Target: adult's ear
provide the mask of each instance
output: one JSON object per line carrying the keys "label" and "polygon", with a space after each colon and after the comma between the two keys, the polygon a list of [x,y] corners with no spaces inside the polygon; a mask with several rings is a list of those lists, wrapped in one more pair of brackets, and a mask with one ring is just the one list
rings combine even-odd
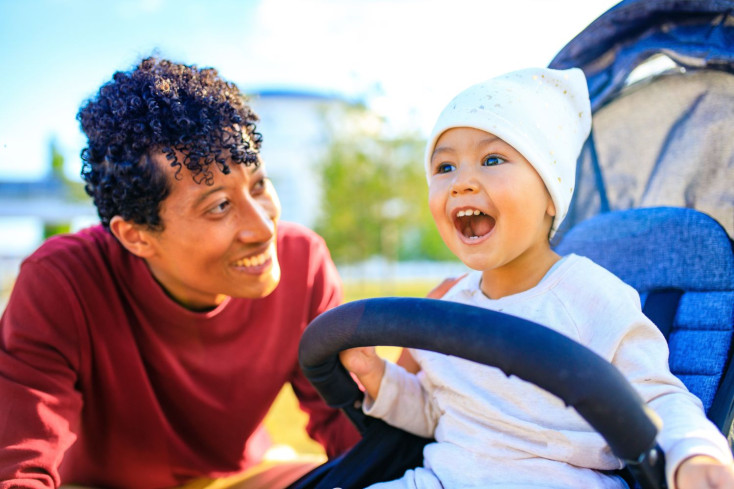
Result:
{"label": "adult's ear", "polygon": [[126,220],[119,216],[114,216],[110,222],[110,231],[126,249],[135,255],[142,258],[147,258],[153,255],[154,251],[151,241],[151,234],[149,230],[143,226]]}

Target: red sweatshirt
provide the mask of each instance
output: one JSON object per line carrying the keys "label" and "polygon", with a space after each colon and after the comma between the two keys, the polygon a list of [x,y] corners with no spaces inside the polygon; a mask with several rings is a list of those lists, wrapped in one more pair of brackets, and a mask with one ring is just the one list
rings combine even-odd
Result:
{"label": "red sweatshirt", "polygon": [[265,449],[260,424],[282,386],[290,381],[304,410],[311,415],[307,431],[333,455],[351,446],[359,437],[345,417],[326,406],[301,374],[296,360],[300,334],[310,320],[341,301],[340,283],[326,246],[317,235],[298,225],[279,223],[278,250],[282,273],[280,284],[270,296],[256,300],[231,298],[210,312],[191,312],[171,300],[154,280],[144,261],[127,252],[110,233],[98,226],[71,235],[52,238],[24,261],[0,324],[0,482],[0,487],[57,487],[61,482],[95,486],[147,488],[171,487],[197,477],[220,477],[258,463]]}

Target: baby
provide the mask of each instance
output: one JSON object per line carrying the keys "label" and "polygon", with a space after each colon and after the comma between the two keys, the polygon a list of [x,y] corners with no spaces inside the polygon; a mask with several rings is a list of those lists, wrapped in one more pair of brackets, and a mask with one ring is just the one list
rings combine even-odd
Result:
{"label": "baby", "polygon": [[[541,323],[585,345],[615,365],[664,421],[658,441],[666,454],[666,477],[670,488],[734,488],[734,463],[726,440],[706,418],[699,402],[669,370],[667,343],[654,324],[642,314],[637,292],[591,260],[577,255],[560,256],[551,249],[550,240],[564,218],[573,194],[577,158],[590,130],[591,118],[586,80],[581,70],[526,69],[501,76],[468,88],[455,97],[441,113],[430,136],[425,155],[430,210],[443,241],[462,262],[474,270],[448,290],[442,299],[487,308]],[[372,488],[456,488],[463,487],[540,488],[626,488],[626,483],[612,471],[622,466],[600,435],[560,399],[521,379],[506,376],[499,369],[428,351],[408,350],[408,370],[378,358],[373,348],[358,348],[341,352],[341,363],[359,378],[366,391],[364,411],[406,431],[437,440],[424,448],[424,466],[406,472],[400,480],[377,484]]]}

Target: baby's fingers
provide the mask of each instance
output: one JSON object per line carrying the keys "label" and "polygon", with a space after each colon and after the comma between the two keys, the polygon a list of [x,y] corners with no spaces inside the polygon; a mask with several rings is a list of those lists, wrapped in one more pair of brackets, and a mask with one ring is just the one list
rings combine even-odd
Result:
{"label": "baby's fingers", "polygon": [[678,471],[677,478],[677,489],[734,489],[734,464],[725,465],[708,457],[693,457],[682,464]]}
{"label": "baby's fingers", "polygon": [[342,351],[339,355],[341,362],[347,370],[356,374],[357,375],[362,375],[369,372],[373,368],[375,363],[379,360],[374,347],[360,347]]}

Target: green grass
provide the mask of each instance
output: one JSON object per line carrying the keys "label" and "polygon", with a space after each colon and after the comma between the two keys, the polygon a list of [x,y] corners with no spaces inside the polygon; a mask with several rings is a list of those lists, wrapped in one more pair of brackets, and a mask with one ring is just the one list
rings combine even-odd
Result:
{"label": "green grass", "polygon": [[344,288],[344,302],[349,302],[355,300],[366,298],[395,296],[404,297],[424,297],[439,282],[433,281],[424,281],[415,280],[411,281],[379,282],[366,281],[357,283],[345,283]]}
{"label": "green grass", "polygon": [[[282,390],[265,419],[265,426],[275,445],[288,445],[299,454],[314,454],[323,455],[324,451],[320,445],[309,438],[305,431],[307,416],[299,408],[294,394],[290,385],[286,385]],[[437,284],[432,281],[402,281],[398,282],[374,282],[344,283],[344,302],[366,298],[392,296],[409,297],[424,297]],[[400,349],[388,347],[379,347],[378,351],[380,355],[393,361],[397,359]]]}

